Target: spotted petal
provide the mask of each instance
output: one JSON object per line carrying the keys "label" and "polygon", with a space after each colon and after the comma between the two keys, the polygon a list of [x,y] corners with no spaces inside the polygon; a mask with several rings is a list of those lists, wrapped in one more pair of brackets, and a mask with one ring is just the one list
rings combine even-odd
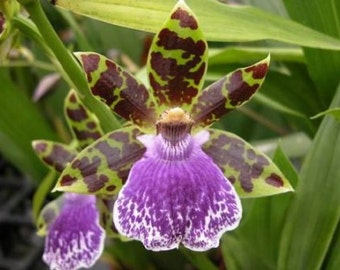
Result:
{"label": "spotted petal", "polygon": [[51,269],[59,270],[66,269],[71,270],[83,267],[90,267],[94,264],[101,254],[103,250],[105,237],[103,229],[99,226],[99,214],[96,208],[96,196],[67,193],[63,195],[63,200],[59,215],[50,224],[48,228],[48,233],[46,237],[45,250],[43,256],[43,260],[49,265]]}
{"label": "spotted petal", "polygon": [[240,197],[258,197],[272,195],[291,191],[293,190],[287,179],[277,167],[269,158],[246,142],[235,134],[215,129],[210,129],[210,140],[203,145],[203,149],[214,161],[221,169],[225,175],[233,184]]}
{"label": "spotted petal", "polygon": [[221,118],[224,115],[230,111],[242,105],[251,99],[251,98],[261,86],[265,78],[269,66],[270,56],[251,66],[238,69],[226,75],[226,76],[209,86],[201,92],[191,112],[193,120],[199,125],[204,126],[210,125]]}
{"label": "spotted petal", "polygon": [[67,122],[74,137],[78,143],[78,146],[81,150],[87,146],[103,135],[103,132],[100,127],[98,118],[91,112],[86,108],[77,95],[75,91],[71,90],[65,99],[64,106],[65,114]]}
{"label": "spotted petal", "polygon": [[122,189],[114,206],[114,221],[118,231],[127,237],[141,241],[147,249],[156,250],[166,250],[178,247],[180,243],[193,250],[202,251],[218,246],[220,237],[225,232],[238,226],[242,210],[239,198],[230,182],[225,177],[209,156],[202,151],[200,145],[207,137],[205,131],[193,139],[193,143],[186,150],[182,147],[186,142],[176,145],[166,146],[159,135],[156,137],[148,135],[149,137],[144,136],[143,141],[147,147],[147,151],[142,159],[134,164],[127,181]]}
{"label": "spotted petal", "polygon": [[153,40],[150,50],[147,65],[150,84],[159,105],[165,105],[158,108],[161,113],[165,108],[169,107],[179,106],[188,111],[189,111],[193,101],[202,87],[207,66],[207,44],[194,14],[183,1],[179,1],[172,11],[170,16],[166,21],[163,27]]}
{"label": "spotted petal", "polygon": [[125,71],[118,65],[111,60],[99,54],[90,52],[86,53],[77,53],[75,54],[81,63],[86,74],[87,80],[92,93],[95,97],[102,101],[121,117],[142,127],[146,126],[147,127],[155,123],[156,118],[155,109],[155,104],[152,97],[146,87],[142,83],[138,81],[129,73]]}
{"label": "spotted petal", "polygon": [[139,159],[143,154],[145,150],[144,146],[139,143],[135,138],[140,132],[136,127],[126,127],[106,134],[88,147],[81,151],[77,157],[68,165],[62,173],[58,181],[54,190],[90,194],[116,194],[126,179],[129,171],[133,163]]}
{"label": "spotted petal", "polygon": [[78,152],[71,147],[67,145],[61,143],[57,143],[52,141],[42,140],[35,140],[32,144],[34,150],[41,161],[49,167],[61,173],[66,166],[66,165],[74,159]]}

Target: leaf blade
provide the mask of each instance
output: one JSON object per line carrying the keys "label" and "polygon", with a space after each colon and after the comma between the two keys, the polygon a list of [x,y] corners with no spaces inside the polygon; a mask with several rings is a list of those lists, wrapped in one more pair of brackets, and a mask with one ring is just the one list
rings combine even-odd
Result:
{"label": "leaf blade", "polygon": [[[227,5],[212,1],[196,0],[187,2],[199,19],[203,30],[208,40],[215,41],[230,41],[241,42],[268,39],[278,40],[280,41],[303,46],[337,50],[340,50],[340,41],[289,20],[276,16],[252,7],[246,6]],[[101,0],[96,2],[88,0],[57,0],[56,5],[74,12],[80,14],[121,26],[156,33],[163,21],[168,15],[175,2],[171,0],[158,1],[154,0],[126,1],[123,3],[118,0]],[[223,25],[228,25],[228,31],[225,31]],[[146,9],[148,16],[145,16]],[[256,20],[256,24],[252,23]]]}
{"label": "leaf blade", "polygon": [[[338,180],[340,176],[338,162],[340,158],[340,143],[339,139],[340,131],[340,125],[333,117],[327,116],[322,122],[316,135],[310,150],[305,160],[301,170],[299,184],[297,187],[294,199],[290,205],[282,235],[280,247],[280,253],[278,269],[295,269],[304,268],[313,270],[320,269],[324,261],[327,252],[340,219],[340,193],[338,187]],[[331,107],[332,108],[340,106],[340,85]],[[301,254],[301,246],[306,247]],[[306,219],[309,226],[305,226]]]}

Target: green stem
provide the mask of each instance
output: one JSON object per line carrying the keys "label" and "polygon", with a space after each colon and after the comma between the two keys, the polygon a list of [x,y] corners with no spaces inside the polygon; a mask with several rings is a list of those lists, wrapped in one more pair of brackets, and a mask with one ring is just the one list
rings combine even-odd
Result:
{"label": "green stem", "polygon": [[22,4],[29,14],[32,21],[34,22],[45,42],[52,51],[70,80],[66,80],[72,83],[71,87],[75,89],[86,106],[97,115],[105,132],[118,128],[122,125],[119,122],[109,110],[108,108],[94,98],[91,94],[83,73],[72,54],[67,50],[62,42],[57,35],[41,7],[40,2],[36,0],[18,0],[19,3]]}

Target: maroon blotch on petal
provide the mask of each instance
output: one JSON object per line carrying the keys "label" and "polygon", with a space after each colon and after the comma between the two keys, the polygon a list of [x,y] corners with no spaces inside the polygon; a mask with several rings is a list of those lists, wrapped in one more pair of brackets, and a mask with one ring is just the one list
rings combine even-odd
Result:
{"label": "maroon blotch on petal", "polygon": [[230,104],[234,106],[236,106],[248,100],[256,91],[259,87],[259,84],[257,83],[252,86],[251,86],[243,80],[242,74],[242,70],[239,70],[232,74],[230,78],[230,82],[226,84],[226,89],[229,91],[228,96],[230,100]]}
{"label": "maroon blotch on petal", "polygon": [[[68,162],[71,162],[75,157],[75,153],[70,152],[65,149],[61,146],[57,144],[53,144],[50,154],[43,157],[42,160],[47,164],[51,166],[59,172],[63,171]],[[45,146],[41,147],[44,148],[44,147]]]}
{"label": "maroon blotch on petal", "polygon": [[99,55],[95,54],[89,54],[87,55],[81,55],[82,62],[84,70],[86,74],[88,82],[90,83],[92,82],[92,78],[91,73],[96,70],[98,69],[100,59]]}
{"label": "maroon blotch on petal", "polygon": [[120,74],[121,70],[120,72],[119,67],[110,61],[106,60],[105,63],[107,67],[107,70],[106,70],[100,74],[100,78],[99,79],[93,87],[91,88],[92,92],[95,96],[99,96],[109,107],[112,103],[117,100],[118,96],[114,94],[114,90],[122,88],[123,80]]}
{"label": "maroon blotch on petal", "polygon": [[84,178],[84,182],[87,184],[88,190],[90,193],[94,193],[103,188],[105,185],[109,180],[109,179],[106,175],[100,174],[94,174],[90,176],[86,176],[88,177]]}
{"label": "maroon blotch on petal", "polygon": [[34,144],[34,148],[35,150],[38,154],[40,153],[44,153],[46,151],[47,147],[47,143],[42,142],[40,143],[41,142]]}
{"label": "maroon blotch on petal", "polygon": [[255,79],[260,79],[264,78],[266,74],[268,69],[268,65],[266,63],[262,63],[262,64],[252,66],[245,69],[246,72],[252,72],[252,77]]}
{"label": "maroon blotch on petal", "polygon": [[77,103],[77,98],[75,92],[71,92],[70,96],[69,97],[69,101],[72,103]]}
{"label": "maroon blotch on petal", "polygon": [[[257,179],[261,175],[263,171],[265,166],[270,165],[267,159],[260,155],[258,155],[251,149],[247,149],[245,143],[240,139],[230,137],[225,134],[221,134],[221,135],[211,140],[208,144],[203,146],[204,150],[224,172],[224,173],[231,182],[239,181],[241,186],[244,191],[248,192],[252,192],[254,186],[253,181]],[[237,176],[228,174],[228,171],[224,170],[226,166],[230,167],[237,172],[239,172]]]}
{"label": "maroon blotch on petal", "polygon": [[206,126],[210,124],[222,116],[228,113],[232,109],[227,109],[225,105],[226,101],[226,97],[222,93],[226,79],[224,78],[219,80],[210,86],[198,96],[198,100],[194,105],[192,111],[192,115],[193,119],[196,123],[205,125]]}
{"label": "maroon blotch on petal", "polygon": [[186,28],[186,27],[190,28],[194,30],[198,28],[198,25],[196,19],[185,10],[179,8],[171,15],[171,19],[173,19],[178,20],[181,27]]}
{"label": "maroon blotch on petal", "polygon": [[75,134],[79,142],[80,141],[85,141],[89,139],[92,139],[93,141],[101,137],[102,135],[101,133],[97,131],[79,130],[77,128],[73,128]]}
{"label": "maroon blotch on petal", "polygon": [[127,73],[123,73],[126,79],[126,88],[122,89],[120,96],[120,100],[115,106],[114,111],[118,114],[129,120],[134,120],[136,124],[140,124],[145,121],[151,123],[155,123],[156,119],[155,118],[155,113],[152,102],[150,105],[150,107],[146,106],[147,102],[149,98],[149,94],[144,85],[137,82],[131,75]]}
{"label": "maroon blotch on petal", "polygon": [[106,59],[105,63],[108,69],[101,73],[100,77],[93,87],[91,89],[93,95],[97,96],[115,112],[122,117],[129,121],[132,121],[139,125],[143,125],[145,122],[149,123],[153,123],[156,121],[155,117],[154,104],[151,102],[148,103],[149,97],[149,93],[145,86],[132,77],[129,73],[123,70],[116,64]]}
{"label": "maroon blotch on petal", "polygon": [[78,108],[79,109],[73,109],[67,108],[66,111],[68,117],[73,120],[77,122],[80,122],[87,119],[88,117],[88,115],[84,107],[79,105]]}
{"label": "maroon blotch on petal", "polygon": [[78,169],[84,179],[84,182],[87,186],[89,193],[93,193],[99,190],[105,186],[109,179],[106,175],[100,174],[97,171],[101,163],[101,159],[99,157],[95,156],[92,159],[85,157],[75,161],[72,166],[74,168]]}
{"label": "maroon blotch on petal", "polygon": [[77,178],[66,174],[67,175],[65,175],[61,178],[60,185],[63,186],[69,186],[73,184],[73,183],[77,181]]}
{"label": "maroon blotch on petal", "polygon": [[[203,56],[204,53],[206,49],[206,45],[204,41],[200,40],[196,42],[191,38],[190,37],[184,38],[179,37],[177,33],[166,28],[161,30],[158,36],[158,38],[157,45],[167,50],[182,50],[184,55],[184,58],[188,58],[190,54],[191,55],[199,56]],[[192,65],[192,67],[194,66],[196,65]]]}
{"label": "maroon blotch on petal", "polygon": [[284,183],[281,177],[274,173],[273,172],[270,176],[265,179],[266,183],[268,183],[268,184],[278,188],[281,187],[283,187]]}
{"label": "maroon blotch on petal", "polygon": [[[198,89],[194,86],[189,85],[192,79],[197,86],[205,73],[206,66],[204,62],[201,62],[206,49],[206,45],[203,40],[195,41],[191,37],[183,38],[181,37],[175,32],[165,28],[161,30],[157,37],[157,46],[162,47],[166,50],[165,54],[158,52],[152,52],[150,55],[150,65],[160,78],[166,84],[160,84],[151,72],[149,74],[150,83],[157,97],[161,104],[173,105],[173,106],[185,103],[190,104],[192,100],[198,93]],[[179,64],[176,59],[171,57],[171,50],[182,51],[182,58],[188,60],[183,64]]]}
{"label": "maroon blotch on petal", "polygon": [[90,129],[95,129],[97,127],[97,123],[96,123],[92,121],[87,123],[86,124],[87,128]]}
{"label": "maroon blotch on petal", "polygon": [[115,190],[116,188],[116,186],[114,185],[110,185],[105,189],[110,192]]}

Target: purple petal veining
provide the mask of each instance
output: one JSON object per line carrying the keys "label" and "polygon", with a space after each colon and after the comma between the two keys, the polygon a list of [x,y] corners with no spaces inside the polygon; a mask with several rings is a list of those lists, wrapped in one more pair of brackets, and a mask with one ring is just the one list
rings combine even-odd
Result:
{"label": "purple petal veining", "polygon": [[193,137],[189,134],[179,142],[175,144],[165,140],[161,135],[154,136],[150,135],[141,136],[140,139],[148,149],[142,159],[134,164],[130,172],[129,178],[120,193],[114,207],[114,222],[119,232],[130,238],[140,240],[148,250],[166,250],[178,247],[180,243],[193,250],[202,251],[218,246],[219,240],[223,233],[237,227],[241,217],[242,207],[238,196],[233,187],[209,156],[202,151],[201,146],[209,137],[208,132],[203,131]]}
{"label": "purple petal veining", "polygon": [[69,270],[92,266],[99,257],[103,251],[105,234],[99,223],[99,214],[96,208],[96,198],[92,195],[82,195],[70,193],[64,193],[65,198],[59,215],[49,227],[47,236],[45,241],[45,249],[43,257],[44,261],[53,269],[57,270],[65,269]]}

